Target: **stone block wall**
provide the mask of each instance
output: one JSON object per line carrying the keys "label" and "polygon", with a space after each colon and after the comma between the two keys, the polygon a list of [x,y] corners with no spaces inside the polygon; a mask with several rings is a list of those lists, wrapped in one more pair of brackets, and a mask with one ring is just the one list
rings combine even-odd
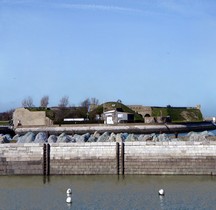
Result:
{"label": "stone block wall", "polygon": [[149,174],[147,175],[156,174],[161,175],[165,174],[186,175],[216,175],[216,142],[185,142],[133,142],[117,143],[113,142],[109,143],[105,142],[83,143],[72,143],[38,144],[34,143],[24,144],[0,144],[0,175],[54,175],[93,174]]}
{"label": "stone block wall", "polygon": [[87,143],[67,144],[63,143],[55,144],[51,144],[50,151],[50,174],[56,174],[54,175],[61,174],[117,174],[118,170],[118,165],[117,160],[118,160],[116,148],[116,142],[110,143],[94,143]]}
{"label": "stone block wall", "polygon": [[43,173],[43,144],[0,144],[0,175],[42,175]]}
{"label": "stone block wall", "polygon": [[209,175],[216,175],[216,142],[202,143],[204,142],[140,142],[129,142],[125,144],[125,156],[124,158],[125,174],[174,174]]}
{"label": "stone block wall", "polygon": [[29,111],[28,109],[24,108],[18,108],[14,111],[13,116],[13,123],[16,128],[18,125],[19,120],[22,126],[42,126],[51,125],[53,124],[52,120],[51,120],[47,117],[46,116],[46,112],[44,111]]}

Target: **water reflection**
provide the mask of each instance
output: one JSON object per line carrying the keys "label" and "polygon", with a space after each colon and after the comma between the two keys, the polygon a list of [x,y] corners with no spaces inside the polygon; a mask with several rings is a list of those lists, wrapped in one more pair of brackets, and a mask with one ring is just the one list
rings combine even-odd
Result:
{"label": "water reflection", "polygon": [[69,210],[72,209],[72,203],[66,203],[67,206]]}
{"label": "water reflection", "polygon": [[[52,176],[48,177],[38,176],[0,176],[0,209],[26,209],[30,210],[41,209],[91,209],[122,209],[126,210],[133,209],[160,209],[164,210],[171,209],[215,209],[215,198],[216,190],[215,185],[216,181],[216,177],[206,176],[146,176],[142,175],[108,176],[91,176]],[[66,203],[66,189],[72,188],[72,203]],[[158,196],[158,190],[162,188],[165,190],[165,196]],[[11,198],[16,201],[11,203]]]}
{"label": "water reflection", "polygon": [[160,205],[161,210],[165,210],[164,200],[164,196],[159,195]]}
{"label": "water reflection", "polygon": [[50,176],[43,176],[43,183],[45,184],[50,182]]}

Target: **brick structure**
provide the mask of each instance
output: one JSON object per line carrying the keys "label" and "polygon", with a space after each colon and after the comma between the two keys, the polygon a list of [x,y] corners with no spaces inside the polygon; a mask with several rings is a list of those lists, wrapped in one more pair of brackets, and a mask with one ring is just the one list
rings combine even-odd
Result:
{"label": "brick structure", "polygon": [[180,174],[187,175],[185,174],[198,175],[216,175],[216,142],[207,143],[207,144],[200,142],[141,142],[129,142],[125,144],[125,174],[160,174],[158,175],[167,174]]}
{"label": "brick structure", "polygon": [[13,116],[13,124],[16,128],[20,123],[20,126],[48,126],[53,124],[52,120],[47,117],[46,116],[46,112],[44,111],[29,111],[28,109],[24,108],[18,108],[14,111]]}
{"label": "brick structure", "polygon": [[10,143],[12,144],[0,144],[0,175],[42,175],[43,173],[43,144],[14,144]]}
{"label": "brick structure", "polygon": [[142,115],[144,119],[146,117],[151,117],[152,115],[152,108],[148,106],[138,105],[128,105],[129,108],[138,113]]}
{"label": "brick structure", "polygon": [[38,144],[34,143],[24,144],[0,144],[0,175],[44,175],[93,174],[149,174],[156,174],[161,175],[165,174],[186,175],[216,175],[216,142],[185,142],[131,142],[121,143],[109,142],[81,143],[72,143]]}
{"label": "brick structure", "polygon": [[50,173],[55,175],[62,174],[117,174],[118,169],[117,160],[118,159],[116,151],[116,143],[97,143],[67,144],[63,143],[57,144],[52,144],[50,154]]}

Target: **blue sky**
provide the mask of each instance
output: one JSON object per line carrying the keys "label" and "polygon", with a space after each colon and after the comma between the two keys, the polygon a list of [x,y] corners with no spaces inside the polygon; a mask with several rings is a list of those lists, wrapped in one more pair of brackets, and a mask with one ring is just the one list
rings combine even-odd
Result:
{"label": "blue sky", "polygon": [[195,106],[200,103],[204,116],[216,116],[216,12],[216,0],[210,0],[65,0],[0,0],[0,110],[4,111],[21,106],[22,99],[32,96],[35,106],[39,106],[41,98],[45,95],[49,96],[49,106],[57,106],[62,96],[68,96],[71,105],[79,105],[84,99],[95,97],[101,102],[122,100],[124,104],[136,104],[148,106]]}

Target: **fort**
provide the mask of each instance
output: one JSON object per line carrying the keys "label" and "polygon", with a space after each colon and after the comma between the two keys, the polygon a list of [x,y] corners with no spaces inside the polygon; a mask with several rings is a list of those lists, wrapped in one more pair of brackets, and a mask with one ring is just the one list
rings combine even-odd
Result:
{"label": "fort", "polygon": [[67,107],[61,108],[57,107],[51,108],[34,107],[18,108],[14,111],[13,116],[13,124],[15,128],[19,126],[49,126],[63,124],[70,124],[78,123],[87,124],[93,123],[114,124],[114,125],[122,123],[137,123],[154,124],[172,122],[174,123],[179,122],[199,122],[203,121],[203,117],[199,106],[193,107],[172,107],[169,105],[166,107],[153,107],[138,105],[131,105],[127,106],[121,103],[117,102],[108,102],[98,106],[90,106],[90,110],[84,107]]}
{"label": "fort", "polygon": [[102,116],[102,120],[98,122],[90,123],[90,121],[79,121],[85,118],[74,118],[74,114],[80,111],[77,109],[68,108],[63,110],[65,114],[61,121],[58,124],[49,116],[58,115],[58,108],[52,109],[23,108],[19,108],[14,111],[13,117],[13,121],[15,132],[21,134],[29,131],[40,132],[49,132],[49,134],[59,134],[63,132],[70,134],[76,133],[81,134],[88,132],[93,134],[96,130],[100,133],[107,131],[118,133],[122,132],[139,133],[158,133],[162,132],[167,133],[182,132],[197,131],[201,131],[215,129],[214,123],[208,121],[208,122],[203,121],[202,112],[201,114],[200,106],[192,107],[173,107],[169,106],[165,107],[148,107],[140,105],[134,105],[126,106],[118,102],[109,102],[96,107],[89,112],[94,116]]}
{"label": "fort", "polygon": [[[81,175],[86,174],[90,175],[103,174],[117,175],[138,174],[144,174],[149,175],[153,174],[162,175],[176,174],[181,175],[216,175],[216,142],[211,140],[201,141],[177,141],[160,141],[112,142],[58,143],[16,143],[0,144],[0,175],[42,175],[46,176],[55,175],[70,175],[77,174]],[[46,111],[34,111],[24,108],[17,109],[14,113],[15,132],[21,135],[29,131],[37,133],[44,132],[59,134],[63,132],[69,133],[83,133],[88,132],[92,133],[96,131],[102,133],[106,131],[118,133],[123,132],[139,133],[184,132],[215,129],[215,124],[208,122],[200,121],[200,109],[195,108],[169,107],[153,107],[143,108],[137,105],[134,109],[134,116],[139,110],[139,114],[147,118],[151,117],[156,119],[171,113],[173,119],[177,119],[174,114],[184,113],[180,116],[185,119],[185,122],[177,123],[158,122],[150,123],[119,123],[111,125],[110,124],[60,125],[53,125],[53,121],[47,116]],[[106,117],[112,117],[113,122],[118,122],[115,118],[119,111],[116,108],[113,115]],[[193,122],[187,122],[188,118],[196,120]]]}

